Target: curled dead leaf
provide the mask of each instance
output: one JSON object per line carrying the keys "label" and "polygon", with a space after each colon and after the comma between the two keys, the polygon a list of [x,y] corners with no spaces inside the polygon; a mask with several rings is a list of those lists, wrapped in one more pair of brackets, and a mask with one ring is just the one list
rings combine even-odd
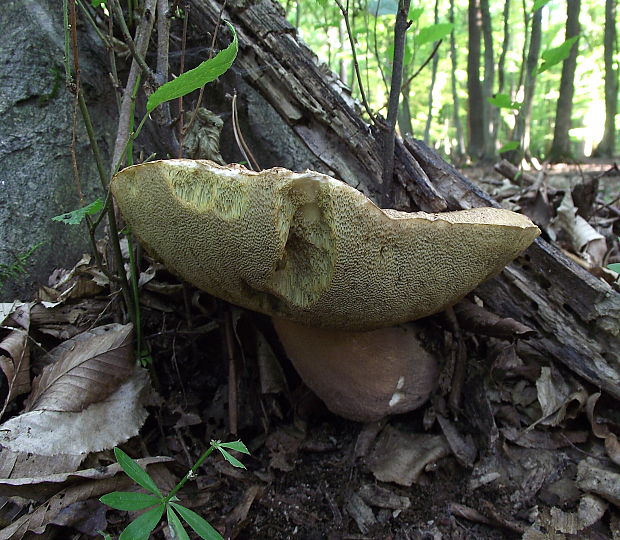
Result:
{"label": "curled dead leaf", "polygon": [[604,439],[606,452],[611,459],[618,465],[620,465],[620,443],[617,436],[611,431],[607,425],[595,417],[595,407],[601,395],[600,391],[589,397],[586,406],[587,415],[592,428],[592,433],[598,438]]}

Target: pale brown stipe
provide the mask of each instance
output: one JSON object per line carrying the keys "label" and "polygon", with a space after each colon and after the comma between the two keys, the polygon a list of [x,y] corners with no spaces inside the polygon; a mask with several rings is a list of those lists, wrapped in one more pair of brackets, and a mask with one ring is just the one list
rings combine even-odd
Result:
{"label": "pale brown stipe", "polygon": [[313,326],[357,330],[367,330],[414,320],[440,311],[453,304],[485,280],[497,274],[533,241],[540,231],[527,217],[496,208],[480,208],[443,214],[409,213],[380,209],[356,189],[325,175],[310,171],[295,173],[279,167],[255,173],[238,166],[221,166],[212,162],[181,159],[145,163],[122,170],[113,179],[112,191],[128,224],[143,244],[171,270],[203,290],[240,306]]}
{"label": "pale brown stipe", "polygon": [[415,328],[412,324],[361,332],[314,328],[273,317],[274,327],[287,354],[307,386],[317,394],[332,412],[348,419],[363,422],[375,421],[391,414],[407,412],[420,407],[428,398],[436,385],[438,372],[436,359],[421,346],[415,335]]}

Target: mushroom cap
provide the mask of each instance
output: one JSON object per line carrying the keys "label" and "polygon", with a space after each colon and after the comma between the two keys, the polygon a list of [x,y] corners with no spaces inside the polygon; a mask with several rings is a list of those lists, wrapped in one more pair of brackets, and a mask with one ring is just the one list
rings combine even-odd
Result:
{"label": "mushroom cap", "polygon": [[437,383],[438,371],[436,358],[423,348],[416,337],[415,327],[411,324],[397,326],[362,332],[316,328],[273,317],[273,325],[288,356],[306,385],[324,402],[329,410],[347,419],[363,422],[371,422],[392,414],[404,413],[418,408],[427,400]]}
{"label": "mushroom cap", "polygon": [[393,325],[431,315],[453,304],[485,280],[497,274],[533,241],[540,231],[527,217],[506,210],[487,207],[439,214],[411,213],[380,209],[358,190],[334,178],[310,170],[299,174],[279,167],[255,173],[239,166],[221,166],[209,161],[180,159],[144,163],[121,170],[112,180],[112,190],[122,213],[134,233],[151,254],[190,283],[220,298],[250,309],[318,327],[364,330]]}

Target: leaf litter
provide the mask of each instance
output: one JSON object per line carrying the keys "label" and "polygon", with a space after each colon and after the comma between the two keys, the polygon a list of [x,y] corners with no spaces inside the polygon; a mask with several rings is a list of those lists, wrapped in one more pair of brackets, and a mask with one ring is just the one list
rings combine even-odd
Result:
{"label": "leaf litter", "polygon": [[[535,337],[526,322],[498,317],[473,298],[455,309],[462,332],[458,336],[437,317],[428,323],[432,331],[424,338],[446,358],[454,358],[455,346],[467,356],[469,375],[462,389],[462,409],[454,409],[450,395],[455,365],[446,361],[441,385],[430,403],[420,410],[364,427],[332,416],[300,383],[264,319],[243,313],[235,318],[234,335],[239,436],[253,449],[247,472],[237,473],[223,460],[203,469],[179,494],[184,504],[210,519],[219,530],[233,538],[372,538],[539,538],[552,528],[559,537],[611,538],[619,528],[620,475],[617,463],[617,437],[620,424],[614,401],[535,352]],[[222,305],[184,286],[157,264],[147,260],[139,286],[149,294],[144,310],[144,333],[155,360],[159,397],[146,399],[150,389],[144,372],[135,369],[126,326],[109,326],[116,309],[109,297],[109,284],[85,258],[69,272],[58,272],[38,300],[28,305],[29,325],[6,320],[21,304],[1,304],[4,327],[0,340],[21,328],[29,338],[31,371],[38,375],[25,409],[1,427],[0,496],[8,497],[0,515],[12,523],[0,531],[0,538],[20,538],[28,531],[43,534],[51,523],[67,534],[96,534],[95,526],[114,532],[125,527],[127,516],[114,510],[102,514],[94,499],[104,493],[125,488],[121,475],[113,475],[109,449],[116,443],[133,450],[133,455],[166,454],[173,458],[150,457],[149,472],[170,482],[184,474],[211,438],[227,437],[229,360],[223,352]],[[572,255],[591,267],[620,259],[616,244],[606,253],[572,245],[565,228],[557,228],[557,208],[567,190],[552,187],[542,174],[532,184],[536,212]],[[12,396],[9,412],[16,415],[27,391]],[[605,212],[594,203],[589,217]],[[8,355],[15,369],[18,348]],[[516,188],[510,196],[517,202],[522,191]],[[156,414],[146,419],[147,403]],[[49,352],[43,355],[35,339]]]}

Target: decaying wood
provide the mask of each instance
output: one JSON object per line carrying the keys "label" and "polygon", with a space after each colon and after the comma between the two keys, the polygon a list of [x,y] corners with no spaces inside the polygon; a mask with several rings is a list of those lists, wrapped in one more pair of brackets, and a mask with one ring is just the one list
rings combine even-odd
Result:
{"label": "decaying wood", "polygon": [[[273,0],[235,0],[227,3],[223,16],[234,24],[239,34],[240,49],[235,69],[237,75],[254,88],[277,113],[283,121],[329,172],[377,199],[382,190],[381,181],[382,160],[380,135],[360,119],[360,111],[330,73],[318,66],[310,50],[297,40],[294,30],[284,18],[281,7]],[[499,276],[479,287],[476,292],[487,308],[502,316],[511,317],[536,330],[538,336],[520,344],[520,354],[560,363],[609,394],[620,400],[620,294],[566,258],[561,252],[539,238],[522,256]],[[397,142],[392,200],[396,208],[435,211],[499,205],[420,141],[409,139]],[[202,32],[213,30],[222,6],[214,0],[192,0],[192,19]]]}

